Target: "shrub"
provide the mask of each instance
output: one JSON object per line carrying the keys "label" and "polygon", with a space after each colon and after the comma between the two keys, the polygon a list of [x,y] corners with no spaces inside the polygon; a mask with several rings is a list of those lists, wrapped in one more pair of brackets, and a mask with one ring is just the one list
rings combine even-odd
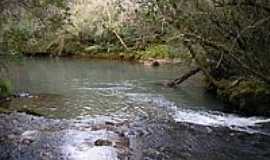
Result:
{"label": "shrub", "polygon": [[11,94],[11,85],[10,81],[4,80],[0,80],[0,97],[5,97]]}

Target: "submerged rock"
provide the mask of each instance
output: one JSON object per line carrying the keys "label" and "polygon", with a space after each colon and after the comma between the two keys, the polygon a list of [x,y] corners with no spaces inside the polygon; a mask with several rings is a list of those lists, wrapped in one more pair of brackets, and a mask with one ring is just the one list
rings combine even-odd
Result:
{"label": "submerged rock", "polygon": [[107,140],[100,139],[96,140],[94,144],[96,145],[94,146],[112,146],[112,142],[108,140]]}

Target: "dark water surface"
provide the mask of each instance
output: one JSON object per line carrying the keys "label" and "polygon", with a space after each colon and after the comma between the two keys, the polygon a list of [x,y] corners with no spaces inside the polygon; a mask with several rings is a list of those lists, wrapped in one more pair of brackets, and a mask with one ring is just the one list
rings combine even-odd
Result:
{"label": "dark water surface", "polygon": [[174,65],[167,65],[156,68],[148,67],[142,65],[115,61],[70,59],[36,59],[28,58],[23,60],[18,64],[11,61],[9,75],[13,83],[13,91],[19,93],[28,92],[34,95],[30,97],[15,99],[2,107],[8,107],[13,110],[26,111],[32,111],[44,116],[37,117],[21,113],[13,113],[9,115],[0,114],[0,159],[24,160],[35,159],[108,160],[127,159],[142,160],[158,159],[165,160],[255,160],[270,160],[270,120],[266,117],[247,117],[223,112],[223,104],[205,92],[198,81],[192,80],[183,84],[181,88],[175,89],[163,88],[159,83],[176,77],[185,72],[185,67]]}

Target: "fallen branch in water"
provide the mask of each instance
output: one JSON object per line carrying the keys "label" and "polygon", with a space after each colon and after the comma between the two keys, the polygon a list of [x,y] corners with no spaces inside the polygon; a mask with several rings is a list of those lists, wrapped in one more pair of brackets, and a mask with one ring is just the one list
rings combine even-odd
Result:
{"label": "fallen branch in water", "polygon": [[194,69],[193,69],[186,73],[180,77],[175,79],[175,80],[168,82],[165,83],[165,86],[170,87],[172,88],[177,86],[178,85],[179,85],[191,77],[195,75],[201,71],[201,70],[200,68],[196,68]]}

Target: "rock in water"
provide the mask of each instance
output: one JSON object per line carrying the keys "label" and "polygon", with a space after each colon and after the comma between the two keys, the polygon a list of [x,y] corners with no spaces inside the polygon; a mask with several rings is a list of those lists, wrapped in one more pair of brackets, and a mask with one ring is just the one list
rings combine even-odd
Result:
{"label": "rock in water", "polygon": [[97,140],[96,140],[94,144],[96,145],[94,146],[112,146],[112,142],[108,140],[105,140],[99,139]]}
{"label": "rock in water", "polygon": [[160,65],[161,64],[157,61],[145,61],[144,64],[145,66],[149,66],[156,67]]}
{"label": "rock in water", "polygon": [[152,64],[152,66],[156,67],[160,65],[161,64],[157,61],[153,61]]}

